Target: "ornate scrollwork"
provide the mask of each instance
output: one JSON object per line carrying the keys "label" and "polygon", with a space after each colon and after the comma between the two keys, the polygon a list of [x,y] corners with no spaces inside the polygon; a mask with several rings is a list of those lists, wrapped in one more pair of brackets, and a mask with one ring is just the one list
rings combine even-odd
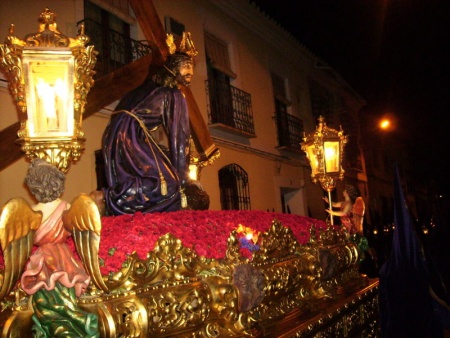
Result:
{"label": "ornate scrollwork", "polygon": [[[96,56],[98,52],[94,50],[94,46],[89,46],[85,47],[78,47],[73,50],[75,58],[75,68],[74,75],[75,73],[74,94],[74,104],[75,116],[81,118],[85,110],[85,106],[87,101],[87,96],[94,83],[93,77],[95,74],[94,68],[97,60]],[[84,37],[84,29],[82,35]]]}
{"label": "ornate scrollwork", "polygon": [[253,262],[257,263],[261,262],[261,263],[275,260],[290,259],[297,251],[299,253],[300,247],[293,234],[291,229],[284,227],[278,220],[274,220],[268,231],[260,235],[261,241],[261,246],[260,250],[256,251],[253,256]]}
{"label": "ornate scrollwork", "polygon": [[[14,25],[11,25],[9,33],[10,34],[6,44],[2,45],[0,43],[0,66],[3,70],[9,84],[9,88],[11,93],[20,113],[25,115],[26,111],[26,101],[25,86],[22,71],[22,62],[21,58],[22,52],[22,47],[19,40],[14,36]],[[22,120],[25,117],[21,116]]]}
{"label": "ornate scrollwork", "polygon": [[[330,228],[320,233],[311,226],[309,242],[303,246],[297,243],[291,230],[274,220],[269,230],[260,235],[260,249],[254,252],[251,259],[241,257],[236,231],[231,233],[228,242],[227,258],[218,260],[200,257],[171,234],[162,235],[144,260],[134,254],[130,255],[121,270],[109,276],[103,276],[108,292],[101,292],[92,287],[79,301],[79,305],[86,310],[97,313],[100,320],[101,333],[103,337],[189,336],[214,338],[218,337],[251,336],[259,330],[270,330],[272,323],[282,320],[299,320],[302,316],[312,312],[325,300],[340,300],[342,295],[366,287],[368,282],[357,273],[357,250],[344,231]],[[356,325],[360,315],[346,314],[346,325]],[[372,308],[369,304],[361,303],[360,309],[366,312]],[[334,326],[323,329],[338,330],[344,329]],[[320,322],[329,323],[324,316]],[[25,306],[21,311],[27,311]]]}

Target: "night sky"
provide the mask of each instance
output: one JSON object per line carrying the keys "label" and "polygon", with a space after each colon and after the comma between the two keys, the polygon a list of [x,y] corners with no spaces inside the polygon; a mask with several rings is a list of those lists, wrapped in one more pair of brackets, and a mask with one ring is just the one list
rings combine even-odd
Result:
{"label": "night sky", "polygon": [[368,103],[366,110],[375,117],[391,114],[398,119],[397,130],[393,131],[411,144],[410,148],[417,166],[417,174],[440,179],[446,177],[450,182],[450,165],[446,165],[450,152],[450,1],[419,0],[301,0],[291,1],[255,0],[253,2],[299,40],[299,42],[338,72]]}

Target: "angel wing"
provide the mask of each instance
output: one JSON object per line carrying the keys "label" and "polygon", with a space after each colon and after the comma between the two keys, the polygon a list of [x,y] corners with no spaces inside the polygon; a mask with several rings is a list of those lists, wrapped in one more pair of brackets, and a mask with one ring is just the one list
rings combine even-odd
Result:
{"label": "angel wing", "polygon": [[39,211],[34,211],[26,201],[22,198],[12,198],[2,207],[0,215],[0,241],[3,252],[4,263],[5,265],[4,275],[0,277],[3,280],[0,288],[0,300],[4,298],[12,289],[15,285],[30,255],[33,245],[33,240],[34,234],[40,225],[42,220],[42,213]]}
{"label": "angel wing", "polygon": [[352,208],[353,221],[354,227],[355,225],[357,233],[362,233],[363,231],[363,223],[365,211],[365,204],[363,199],[361,196],[357,197],[354,204]]}
{"label": "angel wing", "polygon": [[101,216],[96,203],[91,197],[85,194],[81,194],[73,200],[70,208],[63,213],[62,218],[64,226],[67,231],[71,232],[78,252],[88,273],[91,277],[94,284],[103,291],[108,292],[108,288],[105,283],[100,272],[98,255],[100,242],[101,220]]}

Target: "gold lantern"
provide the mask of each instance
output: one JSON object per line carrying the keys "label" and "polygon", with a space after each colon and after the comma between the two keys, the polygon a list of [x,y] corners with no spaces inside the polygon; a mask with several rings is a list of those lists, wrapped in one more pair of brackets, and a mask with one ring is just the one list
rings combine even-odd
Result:
{"label": "gold lantern", "polygon": [[11,25],[5,44],[0,45],[0,66],[4,72],[9,83],[10,90],[18,107],[21,126],[18,132],[18,143],[28,159],[41,158],[54,165],[65,173],[72,162],[78,160],[81,155],[85,140],[81,125],[88,92],[93,85],[94,68],[96,61],[96,52],[93,46],[85,46],[89,39],[84,33],[84,25],[80,26],[79,35],[75,38],[69,38],[59,32],[55,19],[56,15],[47,8],[39,16],[39,32],[32,34],[28,34],[23,41],[14,36],[14,25]]}
{"label": "gold lantern", "polygon": [[[331,191],[335,188],[337,180],[342,180],[345,172],[342,167],[342,163],[344,151],[344,147],[348,139],[341,127],[339,131],[331,128],[327,127],[324,116],[320,116],[316,128],[315,132],[305,135],[301,144],[301,148],[305,153],[310,163],[312,172],[311,175],[312,181],[315,183],[319,181],[323,189],[328,192],[329,208],[332,209]],[[333,225],[333,216],[331,215],[330,220]]]}

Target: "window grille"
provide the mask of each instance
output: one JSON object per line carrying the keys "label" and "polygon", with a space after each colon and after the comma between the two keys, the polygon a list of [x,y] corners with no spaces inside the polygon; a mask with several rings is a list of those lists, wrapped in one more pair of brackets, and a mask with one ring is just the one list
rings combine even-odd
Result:
{"label": "window grille", "polygon": [[310,91],[311,104],[313,117],[317,120],[321,116],[325,117],[328,125],[330,126],[334,125],[334,110],[335,106],[333,94],[326,88],[318,82],[312,79],[313,78],[308,78],[309,89]]}
{"label": "window grille", "polygon": [[245,170],[237,164],[231,164],[219,170],[219,182],[221,206],[222,210],[251,210],[248,176]]}
{"label": "window grille", "polygon": [[78,23],[84,22],[85,28],[85,32],[90,38],[90,44],[93,44],[98,52],[96,65],[94,69],[96,73],[93,78],[96,79],[116,70],[133,61],[143,56],[151,53],[151,48],[145,41],[137,41],[130,38],[130,25],[118,17],[104,9],[97,6],[89,1],[85,1],[85,19]]}
{"label": "window grille", "polygon": [[284,105],[280,101],[276,100],[279,104],[276,104],[277,109],[275,118],[276,120],[277,127],[278,147],[285,147],[291,150],[301,151],[300,143],[302,142],[302,137],[304,129],[302,120],[294,116],[287,113]]}
{"label": "window grille", "polygon": [[254,135],[255,133],[253,118],[251,95],[230,85],[227,81],[210,79],[206,81],[206,86],[208,101],[208,112],[209,122],[211,125],[220,124],[230,127],[245,134]]}

